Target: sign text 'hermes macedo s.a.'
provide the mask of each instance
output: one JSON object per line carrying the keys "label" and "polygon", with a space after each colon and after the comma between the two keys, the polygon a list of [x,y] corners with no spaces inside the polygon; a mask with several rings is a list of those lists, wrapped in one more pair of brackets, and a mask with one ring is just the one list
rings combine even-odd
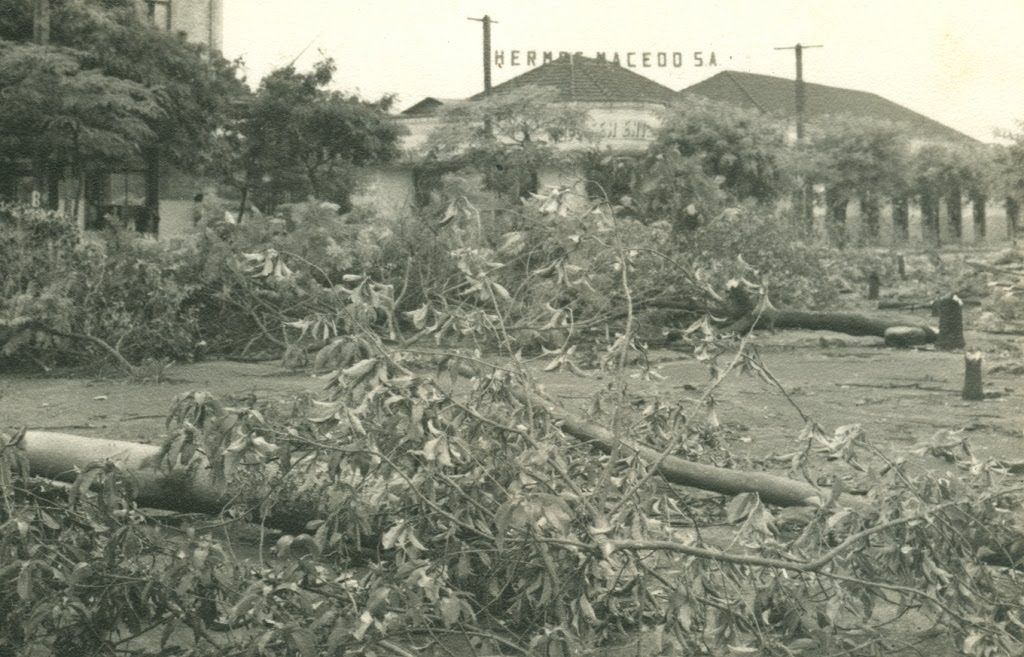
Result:
{"label": "sign text 'hermes macedo s.a.'", "polygon": [[[650,51],[596,52],[593,57],[600,61],[605,61],[629,68],[681,68],[687,66],[698,67],[716,67],[718,58],[716,51]],[[496,50],[492,54],[492,63],[496,68],[525,66],[533,67],[559,59],[584,56],[583,52],[527,50],[514,49],[510,50]]]}

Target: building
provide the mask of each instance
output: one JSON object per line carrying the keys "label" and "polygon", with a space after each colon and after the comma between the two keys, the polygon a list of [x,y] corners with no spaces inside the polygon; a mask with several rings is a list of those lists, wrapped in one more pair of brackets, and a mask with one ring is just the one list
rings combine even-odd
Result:
{"label": "building", "polygon": [[[878,240],[884,244],[900,240],[915,242],[960,242],[969,244],[984,240],[998,241],[1012,236],[1012,222],[1007,216],[1007,205],[971,198],[939,198],[924,208],[920,198],[892,199],[881,209]],[[930,144],[979,145],[978,140],[928,117],[873,93],[805,82],[803,120],[810,122],[832,116],[846,115],[886,121],[901,125],[910,137],[912,150]],[[793,79],[726,70],[680,91],[682,97],[700,97],[777,116],[792,122],[794,139],[796,120],[796,83]],[[857,239],[863,231],[861,199],[853,199],[843,207],[845,222],[851,238]],[[825,190],[818,189],[813,203],[814,221],[820,233],[825,233],[826,213]],[[939,234],[928,234],[927,223],[936,226]]]}
{"label": "building", "polygon": [[[529,86],[554,89],[558,102],[586,109],[598,138],[586,147],[624,152],[642,152],[652,140],[661,112],[679,97],[675,91],[610,61],[576,55],[557,58],[494,87],[492,93],[497,94]],[[403,212],[423,202],[429,185],[437,180],[426,175],[421,164],[424,145],[430,132],[440,125],[438,114],[443,108],[457,104],[475,102],[485,98],[482,93],[463,100],[428,97],[407,108],[397,118],[409,131],[403,142],[404,157],[396,163],[373,170],[358,201],[387,213]],[[575,186],[581,178],[577,171],[559,168],[538,171],[538,181],[541,186]]]}
{"label": "building", "polygon": [[[845,114],[902,124],[916,140],[926,142],[979,143],[975,139],[923,115],[873,93],[812,83],[804,83],[804,120],[811,121],[828,116]],[[682,97],[697,96],[743,108],[783,117],[794,122],[796,117],[796,82],[790,79],[758,74],[726,70],[684,89],[679,92]]]}
{"label": "building", "polygon": [[[793,120],[795,138],[796,82],[790,79],[726,70],[678,92],[672,90],[612,61],[569,55],[550,61],[492,88],[494,94],[530,85],[555,88],[559,102],[586,108],[601,140],[589,146],[620,152],[641,152],[653,139],[660,115],[667,106],[696,96]],[[427,135],[439,125],[438,114],[444,107],[479,101],[485,96],[481,93],[467,99],[423,98],[396,117],[410,131],[404,142],[405,157],[397,163],[374,170],[361,200],[383,212],[401,212],[422,202],[424,196],[419,168]],[[917,146],[931,143],[978,144],[976,140],[948,126],[873,93],[806,82],[804,118],[809,121],[828,116],[845,114],[888,121],[904,125]],[[957,211],[942,200],[939,212],[947,220],[938,222],[943,241],[976,242],[982,238],[981,229],[987,228],[988,238],[1000,239],[1010,231],[1004,207],[991,203],[977,207],[968,201]],[[911,199],[883,207],[879,238],[883,244],[901,238],[916,242],[926,241],[920,204]],[[564,186],[579,178],[577,171],[562,170],[540,171],[540,184]],[[861,229],[859,201],[850,202],[846,222],[853,239]],[[824,234],[824,190],[818,188],[814,211],[818,228]],[[952,217],[975,216],[975,221],[963,221],[963,235],[956,236],[951,227]]]}

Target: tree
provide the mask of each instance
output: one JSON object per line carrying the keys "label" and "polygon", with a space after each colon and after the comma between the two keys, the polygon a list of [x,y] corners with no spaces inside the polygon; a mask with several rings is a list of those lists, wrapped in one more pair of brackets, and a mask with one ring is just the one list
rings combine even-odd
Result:
{"label": "tree", "polygon": [[[148,117],[146,123],[153,134],[150,144],[159,144],[161,155],[187,171],[196,171],[206,156],[216,130],[222,124],[230,99],[245,91],[244,84],[236,77],[237,66],[204,46],[186,41],[183,35],[168,33],[153,26],[139,11],[138,4],[132,0],[52,0],[50,44],[74,51],[80,69],[95,71],[114,80],[133,82],[148,88],[160,112]],[[0,40],[26,44],[32,40],[33,1],[27,0],[9,0],[0,17]]]}
{"label": "tree", "polygon": [[0,97],[0,143],[8,163],[21,159],[41,160],[50,168],[69,166],[75,178],[80,181],[85,162],[110,163],[133,157],[140,147],[153,143],[157,136],[151,126],[162,114],[155,94],[141,84],[107,75],[93,69],[83,69],[80,53],[61,48],[0,42],[0,87],[5,91]]}
{"label": "tree", "polygon": [[580,157],[581,153],[564,147],[571,144],[581,146],[592,140],[594,136],[588,125],[589,118],[585,109],[557,102],[557,90],[541,87],[525,87],[475,101],[453,105],[442,112],[440,119],[441,125],[428,136],[423,164],[442,163],[449,167],[461,165],[483,174],[485,187],[505,199],[516,202],[530,193],[538,191],[539,173],[542,169],[559,164],[572,164]]}
{"label": "tree", "polygon": [[966,197],[976,202],[976,207],[980,206],[988,195],[992,181],[993,167],[991,154],[986,147],[980,145],[960,144],[927,144],[913,154],[911,166],[911,193],[920,198],[924,223],[936,240],[940,240],[940,202],[944,201],[948,209],[953,234],[958,238],[962,233],[962,199]]}
{"label": "tree", "polygon": [[376,101],[364,101],[357,96],[329,90],[336,68],[332,59],[326,59],[315,64],[312,71],[303,73],[290,66],[277,69],[264,78],[255,94],[236,105],[231,126],[220,135],[220,145],[214,165],[226,181],[240,191],[244,199],[251,194],[256,202],[266,207],[309,197],[335,202],[347,210],[356,182],[357,167],[390,161],[399,155],[399,138],[403,130],[386,115],[393,99],[388,95]]}
{"label": "tree", "polygon": [[723,189],[733,200],[740,201],[751,199],[761,202],[772,201],[788,188],[787,176],[780,159],[786,146],[786,136],[783,124],[758,112],[711,101],[690,99],[668,110],[658,131],[654,148],[662,151],[673,147],[684,157],[698,157],[705,174],[711,178],[720,177]]}
{"label": "tree", "polygon": [[808,154],[812,165],[808,182],[825,185],[827,214],[835,238],[841,243],[845,240],[845,226],[847,206],[851,199],[860,198],[866,237],[870,240],[878,237],[881,199],[901,193],[909,150],[909,142],[904,130],[896,124],[863,117],[842,115],[828,117],[811,124]]}
{"label": "tree", "polygon": [[1008,226],[1011,239],[1014,239],[1021,207],[1024,203],[1024,122],[1018,122],[1018,128],[1021,132],[1008,131],[998,135],[1010,142],[994,148],[993,157],[994,170],[993,185],[996,190],[1006,198]]}

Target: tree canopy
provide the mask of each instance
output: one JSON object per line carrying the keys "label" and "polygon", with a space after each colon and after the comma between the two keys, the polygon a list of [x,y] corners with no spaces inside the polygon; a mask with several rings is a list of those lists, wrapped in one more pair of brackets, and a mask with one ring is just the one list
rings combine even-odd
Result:
{"label": "tree canopy", "polygon": [[[183,35],[165,32],[148,23],[131,0],[51,0],[50,46],[32,44],[32,1],[10,0],[0,17],[0,42],[7,42],[6,55],[0,65],[6,93],[21,97],[21,101],[4,107],[7,122],[44,129],[43,135],[20,132],[22,150],[32,142],[60,145],[62,139],[54,131],[66,131],[67,122],[40,122],[40,103],[60,89],[68,100],[81,95],[81,100],[63,104],[65,114],[82,112],[72,122],[88,127],[99,117],[89,115],[106,102],[114,109],[103,121],[108,129],[103,141],[111,146],[110,135],[118,135],[118,156],[124,156],[123,148],[159,144],[164,155],[187,170],[198,169],[231,98],[245,91],[245,86],[236,76],[236,66],[204,46],[186,41]],[[26,61],[37,70],[45,70],[51,89],[40,86],[38,77],[22,75]],[[62,150],[43,153],[49,159],[60,159]],[[101,156],[109,154],[109,147],[100,151]],[[23,102],[34,97],[36,104]]]}
{"label": "tree canopy", "polygon": [[276,70],[265,77],[254,94],[235,107],[230,128],[221,133],[216,165],[222,178],[263,207],[273,207],[284,202],[305,200],[307,195],[348,207],[349,197],[357,184],[356,167],[393,160],[399,153],[399,138],[403,130],[386,115],[393,99],[388,95],[376,101],[365,101],[356,96],[329,89],[337,67],[331,59],[318,62],[310,72],[299,72],[291,65]]}
{"label": "tree canopy", "polygon": [[536,189],[539,170],[561,159],[572,158],[573,154],[557,148],[562,144],[573,142],[583,145],[593,138],[586,109],[556,103],[557,91],[542,87],[525,87],[479,100],[450,106],[441,115],[441,125],[427,138],[426,159],[460,162],[482,174],[487,188],[506,198],[517,200]]}
{"label": "tree canopy", "polygon": [[786,143],[785,125],[758,112],[706,100],[690,99],[667,110],[659,130],[654,149],[675,148],[682,157],[699,157],[704,173],[711,177],[721,177],[722,189],[735,200],[769,201],[778,197],[786,188],[786,174],[781,159]]}
{"label": "tree canopy", "polygon": [[0,97],[0,141],[6,158],[28,158],[39,152],[45,153],[49,160],[78,166],[83,160],[110,161],[130,157],[140,145],[154,141],[155,133],[150,125],[163,115],[155,93],[138,83],[105,75],[94,69],[83,69],[80,54],[67,49],[0,42],[0,87],[5,91]]}

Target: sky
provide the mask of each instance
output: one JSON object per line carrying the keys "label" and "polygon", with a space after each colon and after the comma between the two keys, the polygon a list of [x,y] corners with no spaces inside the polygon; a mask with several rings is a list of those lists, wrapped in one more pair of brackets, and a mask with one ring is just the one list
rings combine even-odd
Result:
{"label": "sky", "polygon": [[[224,55],[243,58],[248,81],[254,86],[265,73],[292,62],[304,70],[326,55],[337,61],[335,87],[371,99],[394,93],[400,110],[426,97],[465,98],[482,90],[482,24],[467,19],[492,16],[492,51],[502,51],[505,65],[493,68],[494,85],[527,71],[527,51],[580,52],[587,56],[618,53],[624,64],[630,51],[637,72],[678,91],[726,69],[793,78],[795,74],[794,51],[775,49],[801,43],[823,47],[803,51],[805,81],[873,92],[984,141],[997,141],[995,130],[1015,130],[1024,118],[1024,0],[554,0],[338,0],[225,0]],[[518,51],[518,66],[511,66],[512,51]],[[643,68],[643,52],[649,52],[649,67]],[[658,67],[658,53],[665,53],[663,66]]]}

